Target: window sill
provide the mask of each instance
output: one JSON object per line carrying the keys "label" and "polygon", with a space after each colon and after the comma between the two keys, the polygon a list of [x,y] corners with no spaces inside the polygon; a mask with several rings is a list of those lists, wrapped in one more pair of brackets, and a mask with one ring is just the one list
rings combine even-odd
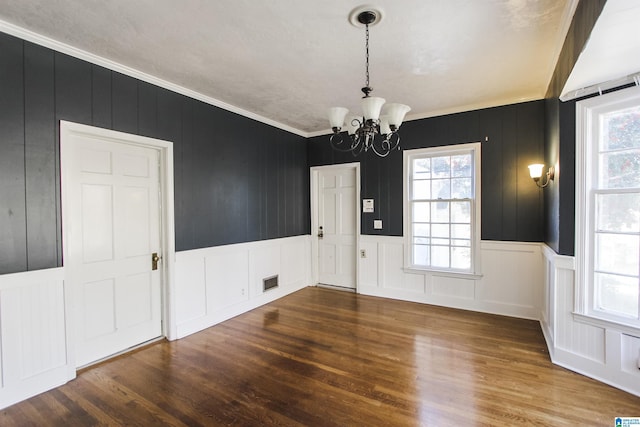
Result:
{"label": "window sill", "polygon": [[484,276],[479,273],[474,273],[458,272],[438,270],[422,269],[411,267],[404,267],[403,270],[405,273],[414,274],[431,275],[433,276],[458,278],[470,280],[476,280],[480,279]]}
{"label": "window sill", "polygon": [[626,334],[638,337],[640,337],[640,327],[620,321],[616,321],[579,313],[573,312],[573,318],[576,322],[606,329],[614,329]]}

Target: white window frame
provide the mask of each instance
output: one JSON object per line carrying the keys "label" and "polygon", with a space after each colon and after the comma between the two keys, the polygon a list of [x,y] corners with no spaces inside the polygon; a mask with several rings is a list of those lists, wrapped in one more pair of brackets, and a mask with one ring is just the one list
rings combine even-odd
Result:
{"label": "white window frame", "polygon": [[[403,232],[405,243],[404,266],[406,271],[419,273],[434,272],[448,275],[470,277],[481,277],[480,266],[481,198],[481,142],[416,149],[403,151]],[[471,265],[469,271],[449,268],[438,268],[413,265],[413,246],[411,229],[412,217],[410,198],[411,180],[411,164],[414,159],[424,157],[434,157],[452,155],[469,151],[473,152],[473,164],[474,170],[473,179],[474,195],[471,205]]]}
{"label": "white window frame", "polygon": [[578,317],[613,323],[640,330],[640,319],[633,319],[609,313],[595,309],[595,287],[594,283],[595,245],[595,193],[604,191],[597,188],[598,139],[600,130],[600,115],[630,107],[640,105],[640,87],[634,87],[576,102],[576,182],[575,191],[576,201],[575,210],[576,226],[575,249],[576,271],[575,302],[575,313]]}

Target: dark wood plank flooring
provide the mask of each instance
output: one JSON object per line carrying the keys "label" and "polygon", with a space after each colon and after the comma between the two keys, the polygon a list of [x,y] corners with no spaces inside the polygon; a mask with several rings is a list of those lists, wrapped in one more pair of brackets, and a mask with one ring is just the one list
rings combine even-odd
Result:
{"label": "dark wood plank flooring", "polygon": [[538,322],[377,298],[310,287],[177,342],[160,342],[85,370],[74,381],[1,411],[0,426],[174,425],[181,426],[213,425],[398,426],[465,426],[480,425],[503,426],[529,425],[550,426],[614,426],[614,416],[640,416],[640,398],[551,364]]}

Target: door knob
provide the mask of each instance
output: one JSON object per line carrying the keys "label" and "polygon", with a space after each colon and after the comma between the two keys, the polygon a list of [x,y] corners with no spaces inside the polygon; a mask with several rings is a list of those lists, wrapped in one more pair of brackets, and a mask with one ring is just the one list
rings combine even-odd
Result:
{"label": "door knob", "polygon": [[159,253],[152,253],[151,259],[152,263],[152,270],[157,270],[158,268],[158,261],[162,258],[157,254]]}

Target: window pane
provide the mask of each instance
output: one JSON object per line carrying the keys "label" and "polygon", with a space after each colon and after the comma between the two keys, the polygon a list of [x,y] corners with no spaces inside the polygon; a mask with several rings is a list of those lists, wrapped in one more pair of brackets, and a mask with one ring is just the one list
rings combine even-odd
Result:
{"label": "window pane", "polygon": [[413,162],[413,179],[431,179],[431,158],[422,158],[420,159],[415,159]]}
{"label": "window pane", "polygon": [[415,236],[413,239],[413,243],[416,244],[423,245],[427,245],[431,244],[431,239],[428,237],[423,237]]}
{"label": "window pane", "polygon": [[600,154],[600,167],[599,186],[604,189],[621,188],[640,188],[640,150],[628,150],[628,151]]}
{"label": "window pane", "polygon": [[432,222],[437,223],[449,223],[449,202],[435,202],[431,204],[431,214]]}
{"label": "window pane", "polygon": [[428,237],[430,234],[430,224],[414,223],[413,226],[413,232],[414,236],[421,237]]}
{"label": "window pane", "polygon": [[447,238],[435,238],[435,237],[431,239],[431,243],[432,245],[449,246],[450,244],[450,240]]}
{"label": "window pane", "polygon": [[456,223],[470,223],[470,202],[467,201],[463,202],[451,202],[451,222]]}
{"label": "window pane", "polygon": [[451,266],[452,268],[469,270],[471,266],[471,253],[470,248],[452,247],[451,250]]}
{"label": "window pane", "polygon": [[469,239],[471,238],[471,234],[470,225],[455,224],[451,226],[451,234],[453,238],[462,238]]}
{"label": "window pane", "polygon": [[602,121],[603,127],[602,137],[600,143],[600,150],[605,151],[629,148],[640,148],[640,106],[636,106],[631,108],[617,111],[603,115]]}
{"label": "window pane", "polygon": [[431,203],[425,202],[417,202],[413,204],[413,220],[416,222],[430,222],[430,207]]}
{"label": "window pane", "polygon": [[449,224],[435,224],[433,225],[432,226],[432,236],[435,237],[445,238],[449,238]]}
{"label": "window pane", "polygon": [[594,277],[596,286],[595,293],[597,310],[606,311],[616,314],[634,318],[638,318],[638,294],[640,286],[638,282],[638,278],[631,278],[609,274],[595,273]]}
{"label": "window pane", "polygon": [[464,155],[457,155],[451,157],[451,175],[454,177],[472,177],[472,154],[466,154]]}
{"label": "window pane", "polygon": [[413,192],[412,199],[431,199],[431,193],[430,188],[431,180],[417,180],[413,182]]}
{"label": "window pane", "polygon": [[430,252],[430,247],[425,245],[413,245],[413,263],[416,265],[425,266],[429,266]]}
{"label": "window pane", "polygon": [[451,241],[452,246],[463,247],[470,247],[470,240],[466,239],[455,239]]}
{"label": "window pane", "polygon": [[432,199],[449,199],[451,194],[450,183],[451,185],[451,179],[437,179],[432,181]]}
{"label": "window pane", "polygon": [[451,198],[457,199],[468,198],[472,198],[472,182],[471,178],[457,178],[451,180]]}
{"label": "window pane", "polygon": [[595,269],[599,271],[638,276],[640,273],[640,236],[634,235],[596,233],[595,258]]}
{"label": "window pane", "polygon": [[432,246],[431,248],[432,256],[431,261],[433,267],[450,268],[449,257],[449,246]]}
{"label": "window pane", "polygon": [[632,232],[640,232],[640,194],[596,194],[597,230],[609,231]]}
{"label": "window pane", "polygon": [[445,156],[443,157],[434,157],[430,160],[432,160],[432,170],[433,178],[449,178],[451,174],[450,173],[450,156]]}

